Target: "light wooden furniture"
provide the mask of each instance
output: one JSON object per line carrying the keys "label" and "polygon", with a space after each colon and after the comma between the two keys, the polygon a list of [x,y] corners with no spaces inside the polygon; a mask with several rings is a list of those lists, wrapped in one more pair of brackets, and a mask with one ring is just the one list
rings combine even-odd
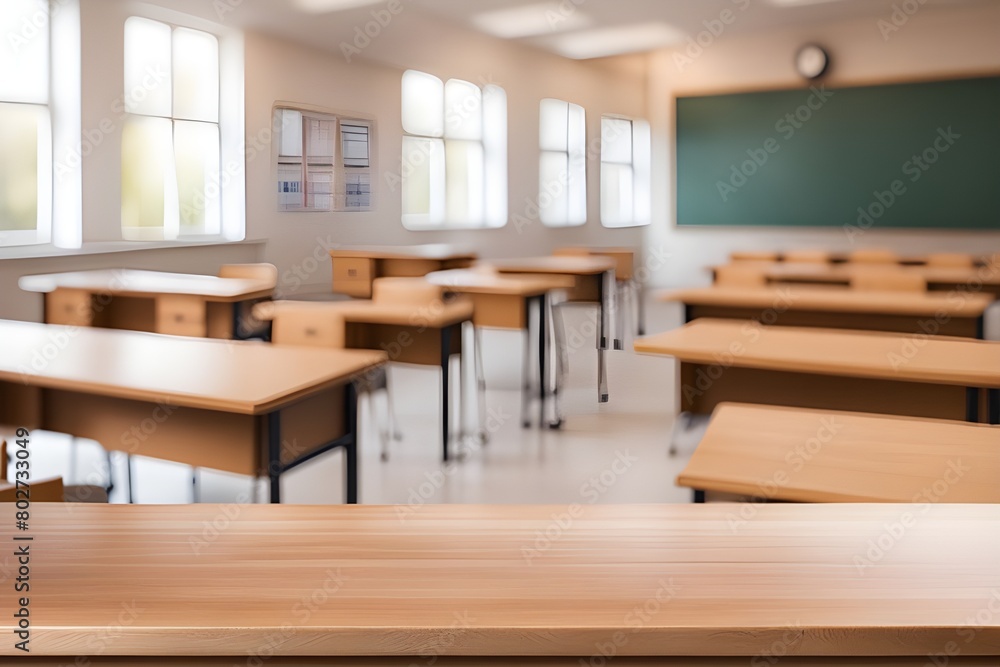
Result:
{"label": "light wooden furniture", "polygon": [[[635,667],[732,666],[781,655],[780,666],[884,665],[921,667],[950,641],[963,643],[948,665],[995,665],[1000,652],[1000,624],[991,616],[970,633],[969,620],[993,603],[1000,571],[1000,507],[992,505],[780,504],[759,506],[743,523],[727,505],[573,505],[573,518],[556,525],[568,506],[426,505],[404,522],[397,507],[246,506],[218,532],[204,532],[227,508],[213,505],[112,507],[51,504],[33,508],[35,539],[31,559],[33,627],[29,655],[15,649],[12,602],[1,620],[3,664],[33,666],[47,657],[91,655],[96,637],[114,628],[95,661],[119,656],[128,664],[230,665],[257,657],[269,665],[406,665],[432,658],[442,665],[579,665],[580,657],[615,653],[614,663]],[[870,544],[905,520],[904,534],[876,553]],[[558,539],[538,543],[538,531],[561,524]],[[8,520],[0,524],[0,538],[9,545],[16,528]]]}
{"label": "light wooden furniture", "polygon": [[756,261],[774,262],[781,260],[781,254],[771,251],[735,251],[730,253],[729,258],[731,262]]}
{"label": "light wooden furniture", "polygon": [[683,303],[685,323],[703,317],[757,321],[772,325],[889,331],[903,333],[942,335],[983,339],[983,316],[994,300],[986,294],[971,294],[956,298],[941,292],[906,293],[828,289],[791,284],[765,287],[728,287],[718,286],[667,291],[659,295],[660,300]]}
{"label": "light wooden furniture", "polygon": [[927,266],[938,267],[961,268],[971,268],[977,265],[974,256],[964,253],[933,253],[926,256],[925,262]]}
{"label": "light wooden furniture", "polygon": [[893,251],[885,249],[874,248],[868,249],[859,249],[848,253],[848,261],[854,263],[881,264],[899,264],[901,259],[899,255]]}
{"label": "light wooden furniture", "polygon": [[[466,299],[445,300],[440,287],[435,287],[438,298],[435,302],[400,302],[391,297],[388,303],[379,303],[369,300],[356,300],[333,302],[276,301],[259,304],[253,314],[262,320],[273,320],[278,327],[291,327],[296,325],[282,321],[287,313],[293,313],[294,321],[306,326],[302,335],[309,335],[308,321],[315,321],[316,336],[341,337],[346,348],[380,350],[388,354],[388,361],[428,366],[440,367],[442,372],[441,404],[442,440],[442,459],[449,460],[449,442],[451,438],[450,413],[450,359],[456,353],[464,364],[461,326],[473,319],[473,303]],[[342,334],[335,333],[336,322],[343,322]]]}
{"label": "light wooden furniture", "polygon": [[[524,331],[522,378],[522,425],[528,427],[532,423],[528,414],[530,403],[530,325],[532,308],[536,310],[538,318],[536,329],[538,367],[539,427],[546,423],[553,428],[561,428],[563,418],[559,405],[565,350],[561,318],[553,318],[557,366],[554,390],[549,393],[548,365],[546,361],[549,341],[541,321],[549,312],[548,302],[550,291],[574,288],[576,281],[570,276],[539,274],[532,275],[500,274],[485,266],[474,269],[456,269],[428,274],[426,279],[449,292],[465,295],[474,305],[473,320],[476,330],[476,353],[477,379],[483,383],[480,328],[494,328]],[[551,396],[555,415],[551,419],[546,418],[546,401]]]}
{"label": "light wooden furniture", "polygon": [[763,287],[766,283],[766,266],[750,261],[746,261],[718,267],[716,271],[714,284],[720,287]]}
{"label": "light wooden furniture", "polygon": [[979,422],[984,402],[990,423],[1000,423],[1000,344],[993,342],[921,335],[763,325],[733,320],[701,318],[674,330],[635,341],[636,352],[674,356],[680,361],[680,391],[682,411],[707,415],[721,402],[729,401],[953,419]]}
{"label": "light wooden furniture", "polygon": [[275,288],[275,282],[269,279],[236,277],[232,278],[128,269],[109,269],[26,276],[19,279],[21,289],[44,294],[44,322],[52,324],[101,327],[213,338],[240,338],[240,303],[270,298]]}
{"label": "light wooden furniture", "polygon": [[796,502],[883,502],[1000,503],[1000,427],[952,421],[898,417],[857,413],[724,403],[716,408],[703,438],[676,483],[696,490],[696,502],[715,492],[749,498]]}
{"label": "light wooden furniture", "polygon": [[810,249],[800,249],[782,252],[782,257],[785,262],[798,263],[804,263],[827,264],[830,260],[830,254],[824,250]]}
{"label": "light wooden furniture", "polygon": [[280,502],[280,474],[336,446],[346,449],[347,501],[357,502],[357,451],[355,379],[379,369],[386,359],[384,351],[326,350],[273,346],[262,342],[222,341],[93,328],[80,328],[0,320],[0,421],[95,439],[108,449],[270,479],[272,502]]}
{"label": "light wooden furniture", "polygon": [[630,304],[634,303],[635,311],[636,335],[645,335],[645,298],[643,281],[637,279],[637,258],[640,254],[638,249],[627,247],[587,246],[569,246],[557,249],[552,253],[557,256],[575,255],[612,257],[616,261],[615,274],[617,289],[616,297],[617,301],[617,325],[618,336],[623,336],[626,315],[625,310],[629,310],[628,320],[632,319]]}
{"label": "light wooden furniture", "polygon": [[[517,274],[539,274],[565,276],[574,279],[574,287],[566,291],[567,303],[584,303],[597,305],[599,309],[599,320],[597,330],[598,372],[598,402],[607,402],[609,397],[604,352],[610,348],[609,341],[613,340],[613,346],[617,351],[624,348],[619,332],[613,332],[611,315],[616,311],[615,267],[617,262],[613,257],[596,256],[566,255],[562,256],[548,256],[495,260],[489,260],[489,266],[502,273]],[[541,321],[544,327],[545,317]]]}
{"label": "light wooden furniture", "polygon": [[927,289],[927,283],[924,277],[914,272],[907,272],[897,268],[883,268],[879,267],[856,271],[852,274],[850,286],[854,289],[864,291],[924,293]]}
{"label": "light wooden furniture", "polygon": [[333,271],[333,292],[359,298],[372,298],[372,282],[379,277],[418,277],[437,270],[469,267],[477,258],[477,253],[468,248],[449,244],[425,244],[408,246],[341,246],[329,250]]}
{"label": "light wooden furniture", "polygon": [[[14,503],[19,500],[26,500],[30,503],[64,502],[64,485],[61,477],[49,477],[51,478],[33,479],[28,482],[26,487],[13,481],[9,482],[0,481],[0,503]],[[11,516],[12,523],[15,517]]]}

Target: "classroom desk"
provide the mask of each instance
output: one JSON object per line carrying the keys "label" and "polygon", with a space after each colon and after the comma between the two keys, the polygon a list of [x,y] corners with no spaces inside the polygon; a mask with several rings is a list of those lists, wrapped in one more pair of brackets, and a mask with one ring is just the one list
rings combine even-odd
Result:
{"label": "classroom desk", "polygon": [[[979,292],[990,295],[995,299],[1000,299],[1000,260],[994,258],[988,265],[972,268],[960,268],[917,266],[901,266],[898,270],[917,273],[927,280],[927,288],[931,291],[957,291],[974,293]],[[765,273],[766,279],[772,283],[791,283],[837,285],[848,286],[855,272],[877,270],[872,265],[844,264],[793,263],[779,262],[769,265]]]}
{"label": "classroom desk", "polygon": [[[32,666],[44,656],[129,657],[127,664],[241,664],[258,659],[268,665],[404,665],[441,660],[443,664],[506,666],[540,663],[562,667],[588,662],[652,666],[767,664],[794,665],[920,667],[951,643],[962,647],[949,665],[995,665],[1000,653],[1000,618],[990,612],[970,631],[970,619],[996,607],[1000,577],[1000,505],[764,505],[734,529],[732,505],[606,505],[540,506],[424,505],[403,521],[406,506],[112,506],[37,504],[31,510],[30,656],[14,649],[15,595],[0,597],[3,664]],[[871,544],[909,516],[917,517],[887,549],[871,557]],[[568,511],[575,513],[555,539],[540,544],[537,537]],[[9,545],[17,533],[11,520],[0,522],[0,537]],[[236,510],[237,516],[206,535],[205,527]],[[218,662],[183,661],[213,656]]]}
{"label": "classroom desk", "polygon": [[611,315],[616,312],[615,267],[617,262],[614,258],[603,256],[549,256],[496,260],[489,260],[488,265],[501,273],[558,275],[573,278],[575,286],[566,293],[569,302],[597,303],[599,310],[599,319],[597,335],[598,365],[598,402],[607,402],[609,397],[607,382],[606,362],[604,356],[605,351],[609,349],[609,339],[613,339],[614,350],[624,349],[620,332],[612,331]]}
{"label": "classroom desk", "polygon": [[[534,304],[538,315],[537,335],[539,398],[539,426],[548,423],[551,428],[561,428],[562,418],[558,403],[561,373],[557,373],[556,387],[552,394],[555,418],[552,422],[546,419],[546,402],[549,396],[548,366],[545,359],[549,341],[542,321],[549,314],[548,293],[554,290],[574,288],[575,280],[568,276],[539,274],[531,275],[503,274],[480,270],[464,269],[454,269],[427,274],[426,279],[431,283],[442,286],[448,291],[464,295],[473,301],[473,323],[477,327],[523,330],[526,336],[523,370],[526,385],[522,389],[522,424],[526,427],[531,425],[528,416],[530,348],[526,338],[530,338],[530,313]],[[479,340],[477,336],[477,364],[481,365]],[[565,344],[557,334],[556,339],[557,348]],[[557,319],[552,319],[558,331],[560,325]]]}
{"label": "classroom desk", "polygon": [[762,321],[766,324],[933,334],[983,339],[983,315],[995,300],[987,294],[964,294],[952,295],[939,292],[915,293],[826,289],[800,285],[776,285],[769,287],[711,287],[676,290],[662,293],[659,300],[683,303],[685,323],[703,317]]}
{"label": "classroom desk", "polygon": [[125,331],[0,320],[0,423],[51,430],[96,440],[108,449],[247,475],[269,477],[271,502],[280,502],[280,474],[336,446],[346,449],[347,502],[357,502],[357,458],[356,397],[353,383],[379,371],[387,356],[383,352],[275,347],[261,342],[223,341]]}
{"label": "classroom desk", "polygon": [[705,491],[778,501],[799,502],[895,502],[1000,503],[1000,427],[962,422],[821,410],[725,403],[716,407],[704,436],[677,481],[677,485],[694,489],[696,501],[703,501]]}
{"label": "classroom desk", "polygon": [[[633,290],[636,304],[636,334],[640,336],[645,335],[645,316],[644,283],[635,279],[636,272],[637,258],[640,254],[638,250],[630,247],[610,246],[569,246],[556,250],[556,255],[565,254],[580,253],[592,256],[607,256],[616,260],[615,274],[616,280],[620,288],[618,295],[618,325],[623,327],[623,316],[624,304],[620,302],[625,294],[625,290]],[[622,336],[624,329],[620,329],[618,336]]]}
{"label": "classroom desk", "polygon": [[729,401],[953,419],[979,422],[984,405],[981,389],[987,388],[985,406],[989,422],[1000,424],[1000,343],[938,336],[760,325],[754,322],[701,318],[674,330],[636,340],[636,352],[672,356],[680,360],[680,397],[682,411],[708,415],[719,403]]}
{"label": "classroom desk", "polygon": [[377,303],[367,300],[328,302],[273,301],[260,304],[254,309],[255,316],[262,320],[273,320],[285,309],[322,313],[334,313],[345,322],[344,346],[348,348],[382,350],[388,353],[388,361],[393,362],[440,366],[442,370],[441,410],[442,428],[442,459],[449,461],[449,444],[451,432],[449,411],[450,401],[450,359],[453,354],[463,355],[461,324],[473,320],[473,304],[469,299],[459,298],[450,301],[446,300],[431,304],[402,305]]}
{"label": "classroom desk", "polygon": [[363,298],[372,298],[372,281],[381,277],[419,277],[434,271],[469,267],[477,258],[477,252],[465,247],[449,244],[424,244],[408,246],[345,246],[329,249],[333,268],[333,292]]}
{"label": "classroom desk", "polygon": [[213,338],[240,338],[240,303],[272,297],[274,285],[255,280],[129,269],[108,269],[25,276],[18,279],[21,290],[44,293],[44,322],[52,324],[100,327]]}

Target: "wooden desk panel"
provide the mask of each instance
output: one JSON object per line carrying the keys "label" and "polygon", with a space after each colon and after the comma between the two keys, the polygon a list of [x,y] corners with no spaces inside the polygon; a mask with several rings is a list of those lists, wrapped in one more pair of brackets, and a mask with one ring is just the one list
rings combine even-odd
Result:
{"label": "wooden desk panel", "polygon": [[919,293],[877,292],[829,289],[797,285],[764,288],[714,287],[673,290],[660,295],[660,300],[679,302],[685,305],[685,321],[706,317],[763,321],[775,325],[885,331],[982,338],[982,316],[995,299],[985,294],[952,295],[937,292]]}
{"label": "wooden desk panel", "polygon": [[[996,390],[1000,385],[1000,343],[962,339],[873,332],[764,326],[749,322],[703,318],[671,331],[635,341],[636,352],[676,356],[681,363],[681,397],[684,408],[704,414],[723,401],[766,403],[809,408],[827,408],[958,419],[964,409],[969,420],[978,421],[984,410],[978,389]],[[1000,406],[995,391],[990,391],[989,420],[998,421]],[[970,398],[969,387],[976,393]]]}
{"label": "wooden desk panel", "polygon": [[372,297],[372,282],[379,277],[419,277],[435,271],[468,267],[476,260],[478,254],[469,248],[448,244],[425,244],[409,246],[355,246],[334,248],[329,251],[333,268],[333,292],[366,299]]}
{"label": "wooden desk panel", "polygon": [[[871,664],[915,664],[876,660],[902,655],[924,661],[953,641],[963,657],[1000,656],[1000,619],[990,613],[969,633],[970,620],[994,606],[1000,579],[1000,505],[779,505],[756,506],[754,515],[734,529],[732,505],[577,505],[557,537],[534,554],[537,537],[569,510],[566,506],[426,505],[402,522],[395,507],[240,506],[225,527],[201,542],[205,525],[225,514],[223,506],[37,506],[33,507],[31,657],[87,655],[100,632],[114,626],[116,638],[102,647],[101,656],[248,656],[266,646],[269,658],[313,657],[526,656],[563,658],[595,655],[610,641],[619,657],[685,656],[726,656],[746,660],[782,650],[808,665],[817,656],[872,656]],[[871,546],[904,520],[909,524],[877,557],[869,556]],[[0,631],[12,637],[11,595],[0,600]],[[9,640],[0,645],[0,656],[18,656]],[[13,525],[0,523],[0,538],[10,542]],[[304,602],[321,593],[323,602],[306,608]]]}
{"label": "wooden desk panel", "polygon": [[822,410],[805,410],[729,403],[717,407],[704,437],[677,481],[678,486],[781,501],[802,502],[895,502],[1000,503],[1000,426]]}

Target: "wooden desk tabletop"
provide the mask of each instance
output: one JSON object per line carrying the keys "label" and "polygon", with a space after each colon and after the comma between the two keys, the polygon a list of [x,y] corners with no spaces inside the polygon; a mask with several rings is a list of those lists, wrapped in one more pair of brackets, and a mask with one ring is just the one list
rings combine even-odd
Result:
{"label": "wooden desk tabletop", "polygon": [[[778,262],[767,265],[766,276],[770,279],[792,281],[796,280],[822,282],[848,283],[856,272],[876,270],[884,267],[853,263],[836,264]],[[925,278],[928,283],[950,283],[959,284],[970,283],[974,286],[978,282],[990,285],[1000,285],[1000,264],[989,264],[984,266],[971,268],[960,268],[917,266],[900,266],[892,267],[900,271],[914,272]]]}
{"label": "wooden desk tabletop", "polygon": [[262,320],[271,320],[283,311],[294,310],[302,312],[315,312],[318,316],[324,313],[334,314],[347,322],[440,328],[463,322],[470,319],[473,313],[473,303],[467,299],[459,298],[446,302],[442,301],[431,304],[390,304],[376,303],[370,300],[354,300],[327,302],[314,302],[283,300],[260,303],[254,307],[254,316]]}
{"label": "wooden desk tabletop", "polygon": [[635,340],[635,352],[673,356],[685,362],[732,365],[738,367],[856,377],[907,381],[986,388],[1000,388],[1000,342],[945,337],[921,338],[908,334],[778,326],[754,325],[746,321],[700,318],[677,329]]}
{"label": "wooden desk tabletop", "polygon": [[921,493],[947,481],[944,494],[935,497],[938,503],[1000,503],[1000,426],[950,421],[730,403],[716,407],[708,429],[677,482],[680,486],[797,502],[920,502]]}
{"label": "wooden desk tabletop", "polygon": [[336,247],[329,250],[330,257],[338,258],[417,259],[446,260],[465,259],[475,259],[479,256],[475,251],[467,247],[453,244],[423,244],[406,246],[370,245],[346,246]]}
{"label": "wooden desk tabletop", "polygon": [[590,275],[597,274],[614,269],[616,265],[614,258],[600,255],[564,255],[560,256],[544,256],[521,258],[499,259],[492,259],[483,263],[495,268],[500,273],[546,273],[572,275]]}
{"label": "wooden desk tabletop", "polygon": [[[31,511],[31,654],[88,655],[95,637],[113,626],[115,640],[102,645],[102,655],[256,655],[263,644],[274,656],[507,655],[589,656],[603,643],[614,641],[619,656],[761,655],[778,645],[794,655],[926,655],[938,652],[994,600],[1000,581],[1000,505],[764,505],[735,530],[733,505],[573,505],[574,518],[556,523],[570,506],[426,505],[403,522],[396,507],[242,505],[219,531],[204,531],[229,510],[219,505],[150,506],[38,504]],[[1000,655],[1000,615],[978,621],[973,642],[961,644],[963,656]],[[870,547],[909,512],[918,519],[873,558]],[[0,632],[12,638],[14,595],[0,597]],[[11,545],[13,521],[0,522],[0,539]],[[15,656],[14,641],[0,642],[0,655]],[[545,544],[537,541],[549,529],[559,535]],[[135,611],[122,623],[123,609]]]}
{"label": "wooden desk tabletop", "polygon": [[51,292],[60,288],[85,290],[97,293],[107,293],[125,296],[149,296],[153,294],[178,294],[200,296],[213,301],[238,301],[267,296],[273,293],[275,287],[262,281],[202,275],[128,269],[103,269],[27,276],[21,277],[18,284],[24,291]]}
{"label": "wooden desk tabletop", "polygon": [[342,350],[273,346],[266,343],[195,338],[119,330],[53,325],[5,320],[0,321],[0,379],[36,386],[244,414],[263,414],[334,385],[387,360],[384,352],[361,350]]}
{"label": "wooden desk tabletop", "polygon": [[521,275],[517,274],[503,274],[473,269],[454,269],[430,273],[425,278],[430,282],[457,292],[475,294],[490,294],[528,297],[543,294],[552,290],[570,288],[574,286],[572,277],[556,274]]}
{"label": "wooden desk tabletop", "polygon": [[659,299],[695,305],[760,308],[764,309],[779,306],[794,310],[933,316],[943,313],[952,317],[980,317],[995,300],[990,296],[983,294],[967,294],[957,298],[941,292],[912,293],[900,292],[882,292],[813,288],[797,285],[751,288],[719,286],[673,290],[660,294]]}

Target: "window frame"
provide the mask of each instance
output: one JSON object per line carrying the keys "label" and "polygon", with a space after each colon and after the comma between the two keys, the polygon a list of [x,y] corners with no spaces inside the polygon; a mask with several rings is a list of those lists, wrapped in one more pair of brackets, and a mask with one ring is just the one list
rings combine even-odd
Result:
{"label": "window frame", "polygon": [[[601,119],[601,155],[600,214],[602,227],[613,229],[646,226],[651,225],[651,145],[650,124],[644,119],[612,114],[602,114]],[[628,167],[632,183],[630,199],[630,216],[621,216],[621,222],[611,220],[606,189],[608,185],[606,179],[610,177],[610,171],[605,165]],[[617,160],[606,157],[606,149],[609,143],[609,131],[606,121],[624,122],[628,124],[629,142],[629,160]]]}
{"label": "window frame", "polygon": [[[539,104],[539,153],[538,216],[544,226],[554,228],[574,227],[584,225],[588,221],[587,173],[586,109],[581,105],[554,98],[543,98]],[[565,113],[565,149],[550,147],[563,141],[546,136],[546,114],[551,113],[557,114]],[[558,174],[555,185],[547,175],[545,163],[554,157],[563,158],[565,166]],[[562,197],[563,215],[555,215],[559,210],[552,210],[556,197]],[[574,119],[575,114],[579,115],[579,119]]]}

